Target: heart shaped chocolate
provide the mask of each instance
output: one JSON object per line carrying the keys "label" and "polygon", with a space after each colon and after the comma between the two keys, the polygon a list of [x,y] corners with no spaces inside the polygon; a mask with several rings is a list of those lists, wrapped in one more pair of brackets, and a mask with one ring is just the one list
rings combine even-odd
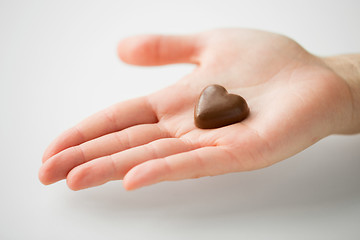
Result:
{"label": "heart shaped chocolate", "polygon": [[210,129],[217,128],[225,126],[242,121],[249,115],[249,109],[247,104],[245,100],[241,96],[233,94],[229,94],[225,88],[219,85],[210,85],[205,88],[200,95],[198,102],[195,107],[194,115],[195,125],[199,128],[206,129]]}

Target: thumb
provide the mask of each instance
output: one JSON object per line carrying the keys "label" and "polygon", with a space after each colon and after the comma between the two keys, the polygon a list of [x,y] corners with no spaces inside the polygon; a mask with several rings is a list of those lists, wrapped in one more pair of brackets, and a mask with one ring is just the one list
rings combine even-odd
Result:
{"label": "thumb", "polygon": [[126,38],[121,41],[118,46],[118,54],[121,60],[127,63],[136,65],[149,66],[177,63],[191,63],[198,64],[198,58],[201,46],[198,36],[194,35],[178,36],[152,35],[141,35]]}

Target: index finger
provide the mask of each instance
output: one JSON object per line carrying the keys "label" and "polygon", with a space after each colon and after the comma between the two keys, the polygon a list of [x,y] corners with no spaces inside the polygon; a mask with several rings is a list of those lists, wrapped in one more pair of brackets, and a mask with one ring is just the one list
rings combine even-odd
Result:
{"label": "index finger", "polygon": [[52,156],[67,148],[78,145],[85,142],[110,133],[122,130],[129,127],[140,124],[155,123],[159,121],[147,97],[141,97],[116,104],[97,113],[87,118],[73,127],[64,132],[53,141],[46,150],[43,156],[43,163]]}

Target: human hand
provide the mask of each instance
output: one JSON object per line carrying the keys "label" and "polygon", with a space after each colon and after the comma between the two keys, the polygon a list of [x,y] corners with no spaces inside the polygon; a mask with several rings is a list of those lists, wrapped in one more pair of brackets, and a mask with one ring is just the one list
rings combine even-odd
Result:
{"label": "human hand", "polygon": [[[151,35],[131,37],[120,42],[118,50],[120,58],[127,63],[138,65],[157,65],[177,63],[190,63],[198,65],[195,70],[175,84],[148,96],[119,103],[92,116],[60,135],[46,150],[39,176],[42,183],[49,184],[66,178],[69,187],[74,190],[97,186],[112,180],[123,180],[124,187],[129,190],[164,181],[211,176],[233,172],[253,170],[265,167],[292,156],[330,134],[351,132],[354,125],[351,92],[346,81],[331,70],[323,60],[309,53],[291,39],[280,35],[260,31],[239,29],[223,29],[185,36],[165,36]],[[231,93],[240,95],[247,100],[251,114],[242,122],[216,129],[206,130],[196,128],[194,124],[194,106],[202,89],[211,84],[221,84]]]}

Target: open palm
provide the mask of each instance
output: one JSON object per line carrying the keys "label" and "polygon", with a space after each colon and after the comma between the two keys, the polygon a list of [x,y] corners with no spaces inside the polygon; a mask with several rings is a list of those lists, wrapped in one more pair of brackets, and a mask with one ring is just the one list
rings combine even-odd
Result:
{"label": "open palm", "polygon": [[[163,181],[217,175],[231,172],[258,169],[268,166],[295,154],[328,135],[337,132],[347,119],[344,101],[348,101],[349,90],[343,80],[328,69],[321,59],[310,54],[295,42],[281,35],[253,30],[235,29],[222,29],[186,36],[163,36],[155,35],[137,36],[123,40],[119,46],[119,57],[130,64],[143,65],[158,65],[176,63],[192,63],[198,65],[195,70],[175,84],[148,96],[119,103],[88,118],[59,136],[48,148],[44,155],[43,164],[39,173],[40,180],[46,185],[66,178],[70,188],[76,190],[99,185],[109,181],[123,179],[125,189],[133,189]],[[210,84],[219,84],[225,87],[230,93],[239,94],[247,100],[250,110],[250,116],[242,122],[220,128],[207,130],[196,128],[194,124],[194,106],[202,89]]]}

